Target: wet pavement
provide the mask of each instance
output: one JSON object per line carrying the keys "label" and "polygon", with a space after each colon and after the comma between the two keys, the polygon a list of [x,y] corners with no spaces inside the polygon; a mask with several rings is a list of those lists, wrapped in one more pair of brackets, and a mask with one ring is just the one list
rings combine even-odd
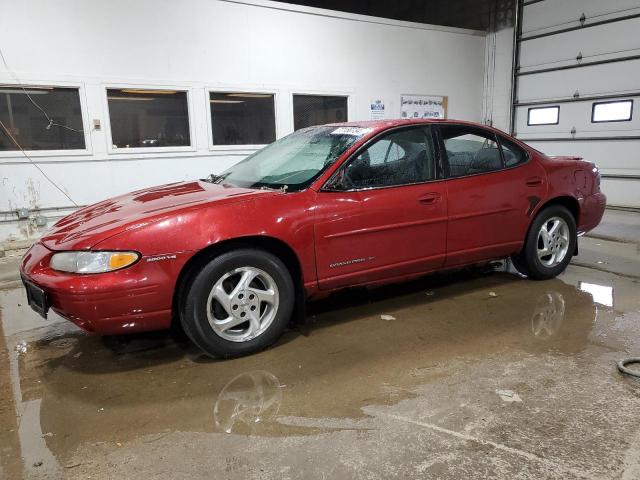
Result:
{"label": "wet pavement", "polygon": [[618,374],[614,362],[640,353],[640,248],[621,243],[583,238],[580,255],[560,278],[540,283],[523,279],[501,267],[428,277],[420,281],[369,291],[350,291],[313,305],[308,324],[286,333],[277,346],[265,352],[236,360],[214,361],[201,356],[186,340],[168,333],[102,338],[85,334],[53,314],[47,322],[29,310],[21,288],[1,289],[0,398],[0,479],[249,478],[475,478],[640,479],[640,382]]}

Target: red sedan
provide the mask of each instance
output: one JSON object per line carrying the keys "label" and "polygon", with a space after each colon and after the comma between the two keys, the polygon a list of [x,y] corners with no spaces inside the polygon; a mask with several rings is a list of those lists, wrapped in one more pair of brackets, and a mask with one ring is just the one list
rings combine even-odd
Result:
{"label": "red sedan", "polygon": [[600,190],[599,172],[593,164],[574,158],[550,158],[495,129],[469,123],[453,121],[382,121],[319,126],[300,130],[279,140],[222,173],[205,180],[172,184],[133,192],[82,209],[59,221],[24,257],[21,269],[30,305],[45,317],[49,308],[87,330],[107,335],[168,328],[173,320],[180,322],[188,336],[208,355],[226,357],[247,354],[269,346],[281,335],[298,305],[344,287],[395,282],[437,271],[511,257],[518,269],[533,279],[547,279],[562,273],[577,249],[577,236],[598,225],[607,200]]}

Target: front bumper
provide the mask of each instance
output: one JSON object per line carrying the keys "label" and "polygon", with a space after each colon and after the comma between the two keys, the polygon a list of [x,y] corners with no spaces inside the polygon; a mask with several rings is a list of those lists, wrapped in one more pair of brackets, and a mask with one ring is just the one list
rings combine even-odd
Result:
{"label": "front bumper", "polygon": [[85,330],[102,334],[120,334],[169,328],[171,322],[173,293],[179,272],[186,259],[177,257],[170,262],[147,262],[144,257],[133,266],[117,271],[90,275],[72,274],[53,270],[48,265],[54,252],[37,242],[24,256],[20,269],[23,281],[31,283],[45,291],[47,305],[52,310]]}

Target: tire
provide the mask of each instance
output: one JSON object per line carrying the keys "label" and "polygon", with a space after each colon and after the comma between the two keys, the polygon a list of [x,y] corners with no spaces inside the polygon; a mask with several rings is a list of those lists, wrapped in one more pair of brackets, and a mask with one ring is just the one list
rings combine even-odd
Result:
{"label": "tire", "polygon": [[250,354],[267,348],[279,338],[288,324],[294,308],[295,290],[292,278],[287,268],[279,258],[265,251],[253,249],[239,249],[224,253],[214,258],[196,273],[186,288],[180,316],[182,326],[186,334],[206,355],[216,358],[229,358]]}
{"label": "tire", "polygon": [[[541,210],[532,223],[525,240],[524,248],[519,254],[512,257],[512,261],[517,270],[535,280],[543,280],[555,277],[564,271],[571,260],[575,249],[577,240],[575,219],[571,213],[566,207],[559,205],[551,205]],[[543,233],[543,227],[547,234]]]}

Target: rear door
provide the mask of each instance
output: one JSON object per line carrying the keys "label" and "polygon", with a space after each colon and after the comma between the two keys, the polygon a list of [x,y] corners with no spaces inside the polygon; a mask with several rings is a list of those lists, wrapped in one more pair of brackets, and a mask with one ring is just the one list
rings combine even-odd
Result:
{"label": "rear door", "polygon": [[447,266],[456,266],[509,255],[516,252],[521,248],[529,221],[529,214],[546,192],[546,179],[542,168],[529,160],[526,151],[506,138],[496,136],[493,131],[479,127],[459,124],[444,124],[439,127],[441,146],[448,178],[447,182],[448,200]]}
{"label": "rear door", "polygon": [[318,278],[321,289],[329,289],[396,278],[443,267],[446,250],[446,190],[431,129],[427,126],[396,128],[380,136],[346,162],[317,197],[315,236]]}

